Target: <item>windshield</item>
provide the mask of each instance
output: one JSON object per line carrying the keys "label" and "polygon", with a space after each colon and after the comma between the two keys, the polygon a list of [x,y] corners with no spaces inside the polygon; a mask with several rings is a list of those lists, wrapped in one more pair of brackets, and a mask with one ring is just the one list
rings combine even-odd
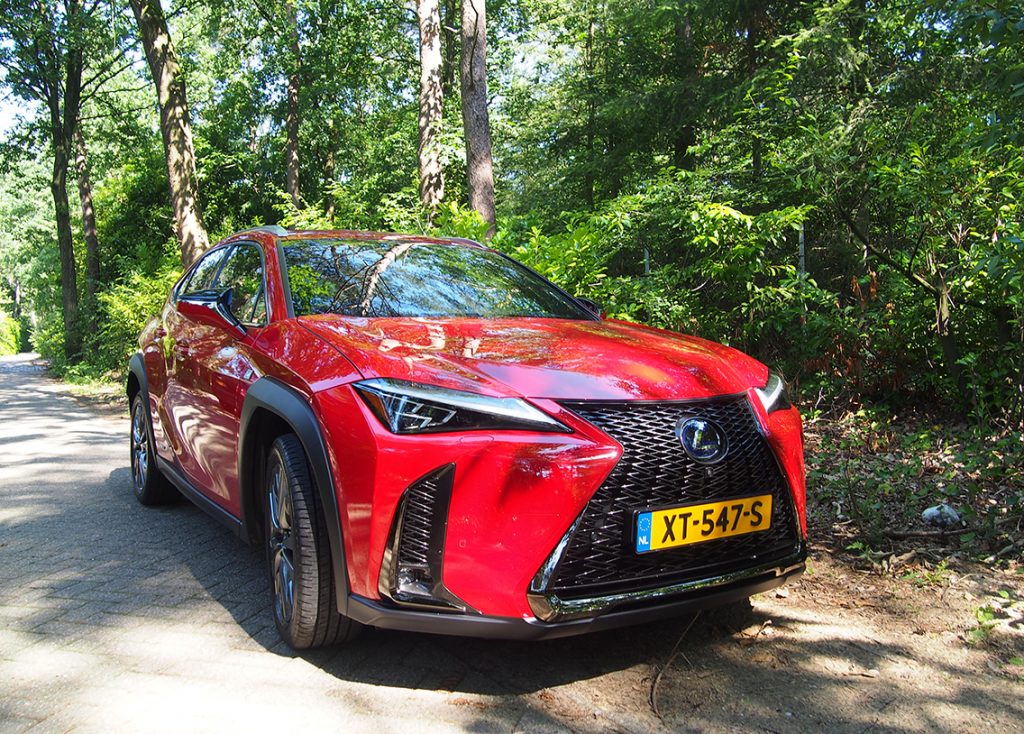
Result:
{"label": "windshield", "polygon": [[418,243],[403,240],[367,241],[332,239],[308,239],[283,242],[293,309],[296,316],[325,313],[354,316],[393,317],[540,317],[593,320],[594,316],[547,281],[517,263],[494,252],[467,246]]}

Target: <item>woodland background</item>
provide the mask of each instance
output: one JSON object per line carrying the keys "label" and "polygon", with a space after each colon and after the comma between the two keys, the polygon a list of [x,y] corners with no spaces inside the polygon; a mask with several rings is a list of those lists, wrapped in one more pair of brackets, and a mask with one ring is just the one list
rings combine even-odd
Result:
{"label": "woodland background", "polygon": [[1024,247],[1020,203],[1024,195],[1024,6],[1007,1],[532,0],[253,0],[232,2],[0,2],[0,93],[11,120],[0,149],[0,353],[36,348],[69,380],[118,379],[145,319],[157,312],[184,263],[225,234],[257,224],[441,233],[486,239],[574,293],[598,301],[611,315],[728,342],[780,369],[791,381],[809,425],[810,477],[818,514],[853,548],[866,551],[907,534],[924,506],[949,501],[964,515],[964,525],[940,539],[993,559],[1021,556],[1024,494],[1020,473],[1024,416]]}

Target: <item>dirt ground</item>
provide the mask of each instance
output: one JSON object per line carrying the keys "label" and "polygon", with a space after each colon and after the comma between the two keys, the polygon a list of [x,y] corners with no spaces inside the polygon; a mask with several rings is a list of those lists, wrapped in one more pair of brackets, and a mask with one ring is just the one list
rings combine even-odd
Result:
{"label": "dirt ground", "polygon": [[[197,697],[220,691],[207,708],[195,709],[197,731],[237,725],[248,715],[268,725],[300,703],[307,731],[335,731],[346,721],[350,731],[597,732],[923,732],[1024,731],[1024,569],[951,563],[936,565],[909,554],[872,564],[840,550],[828,550],[819,536],[805,575],[787,587],[755,598],[752,604],[667,622],[545,643],[486,641],[369,630],[348,647],[297,654],[281,645],[268,622],[259,555],[187,505],[156,513],[136,506],[130,495],[123,436],[128,421],[96,420],[95,405],[79,394],[76,413],[65,385],[11,372],[8,386],[10,447],[31,446],[30,421],[45,422],[45,433],[90,432],[88,453],[63,458],[79,467],[73,483],[45,482],[33,467],[57,460],[25,451],[8,455],[6,489],[10,513],[0,537],[0,559],[17,548],[36,548],[33,533],[63,539],[47,558],[19,555],[27,566],[20,577],[11,564],[0,565],[0,607],[7,608],[0,639],[0,730],[110,730],[119,710],[141,730],[162,730],[170,706],[179,732],[190,709],[173,703],[188,690]],[[171,573],[182,598],[166,599],[166,585],[137,581],[154,599],[107,588],[128,568],[114,541],[135,543],[135,564],[148,564],[157,581]],[[81,680],[63,679],[48,661],[90,656]],[[143,529],[123,540],[102,531],[111,518]],[[67,505],[72,523],[37,504],[43,495]],[[236,696],[264,697],[267,708],[231,709]],[[39,576],[34,564],[52,567],[56,557],[67,580]],[[70,684],[94,706],[63,706]],[[90,577],[99,587],[72,591],[66,583]],[[284,670],[293,684],[282,687]]]}

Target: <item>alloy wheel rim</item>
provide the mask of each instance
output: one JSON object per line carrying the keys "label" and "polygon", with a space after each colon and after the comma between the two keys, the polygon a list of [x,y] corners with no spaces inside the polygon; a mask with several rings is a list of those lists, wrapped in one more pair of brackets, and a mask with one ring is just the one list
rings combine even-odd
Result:
{"label": "alloy wheel rim", "polygon": [[141,404],[137,404],[133,413],[131,435],[132,463],[133,479],[136,490],[141,490],[145,485],[149,468],[149,454],[148,437],[146,429],[144,413]]}
{"label": "alloy wheel rim", "polygon": [[280,620],[286,624],[291,620],[294,604],[294,543],[292,531],[292,518],[290,492],[283,467],[279,465],[272,478],[268,494],[268,510],[270,529],[269,538],[275,601],[275,609]]}

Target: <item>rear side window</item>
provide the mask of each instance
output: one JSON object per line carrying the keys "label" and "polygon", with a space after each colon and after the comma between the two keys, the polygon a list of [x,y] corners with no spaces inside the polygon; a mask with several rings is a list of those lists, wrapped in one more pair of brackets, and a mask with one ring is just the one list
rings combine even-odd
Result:
{"label": "rear side window", "polygon": [[193,269],[191,274],[178,291],[179,297],[210,289],[217,271],[225,252],[227,248],[221,248],[210,252],[203,256]]}
{"label": "rear side window", "polygon": [[231,310],[236,318],[245,325],[263,325],[266,321],[266,305],[263,275],[263,260],[259,249],[256,245],[242,244],[234,247],[216,278],[213,289],[218,292],[230,288],[232,292]]}

